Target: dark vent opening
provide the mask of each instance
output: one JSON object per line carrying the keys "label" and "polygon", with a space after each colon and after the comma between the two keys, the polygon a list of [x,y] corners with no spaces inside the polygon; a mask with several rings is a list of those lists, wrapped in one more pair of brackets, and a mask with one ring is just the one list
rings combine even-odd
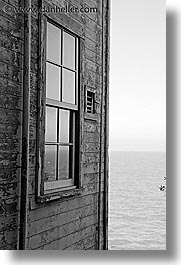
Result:
{"label": "dark vent opening", "polygon": [[90,91],[87,91],[87,104],[86,109],[87,113],[92,113],[93,115],[94,111],[94,93]]}

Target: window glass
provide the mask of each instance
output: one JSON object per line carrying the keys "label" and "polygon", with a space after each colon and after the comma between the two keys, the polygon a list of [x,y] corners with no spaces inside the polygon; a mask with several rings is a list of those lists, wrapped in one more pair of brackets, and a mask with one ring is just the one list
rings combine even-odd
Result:
{"label": "window glass", "polygon": [[57,110],[56,108],[48,107],[46,109],[46,124],[45,137],[45,141],[48,142],[57,142]]}
{"label": "window glass", "polygon": [[67,146],[59,146],[59,170],[58,175],[59,173],[59,179],[64,180],[64,179],[68,179],[69,177],[69,147]]}
{"label": "window glass", "polygon": [[75,69],[75,39],[74,37],[70,35],[65,32],[63,34],[63,65],[69,68],[74,69]]}
{"label": "window glass", "polygon": [[50,145],[46,145],[45,148],[45,181],[52,181],[56,180],[56,166],[57,162],[56,164],[57,158],[57,147],[56,145],[52,146]]}
{"label": "window glass", "polygon": [[64,69],[63,70],[63,75],[62,92],[62,101],[73,104],[75,104],[75,73],[71,71]]}
{"label": "window glass", "polygon": [[60,100],[60,75],[61,73],[60,68],[49,63],[47,63],[46,74],[46,98],[57,100]]}
{"label": "window glass", "polygon": [[[78,73],[78,63],[77,59],[78,55],[78,39],[72,35],[57,27],[48,22],[47,23],[47,35],[46,58],[46,100],[45,133],[45,148],[45,152],[44,165],[42,165],[45,178],[44,179],[45,182],[54,182],[52,183],[46,183],[45,189],[53,190],[55,187],[57,190],[74,184],[74,172],[75,150],[75,112],[76,114],[75,105],[77,100],[76,97],[78,83],[76,84]],[[57,180],[63,180],[60,182]]]}
{"label": "window glass", "polygon": [[61,30],[53,25],[49,23],[47,25],[47,59],[54,62],[58,64],[60,64],[61,60],[60,58],[61,54]]}
{"label": "window glass", "polygon": [[78,60],[79,46],[78,39],[76,39],[76,70],[78,70],[79,60]]}
{"label": "window glass", "polygon": [[70,116],[70,112],[66,110],[61,110],[60,108],[59,113],[59,134],[60,132],[59,138],[59,142],[65,143],[69,143],[69,132]]}

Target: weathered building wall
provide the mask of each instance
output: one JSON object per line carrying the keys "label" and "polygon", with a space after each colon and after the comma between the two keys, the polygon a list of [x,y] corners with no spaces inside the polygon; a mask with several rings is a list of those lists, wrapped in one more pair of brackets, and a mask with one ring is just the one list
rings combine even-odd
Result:
{"label": "weathered building wall", "polygon": [[[36,168],[37,120],[38,104],[37,100],[38,78],[38,41],[39,34],[38,21],[38,13],[31,12],[31,77],[30,88],[29,163],[28,188],[27,217],[27,240],[26,249],[102,249],[105,245],[105,226],[105,206],[104,202],[105,196],[105,160],[105,122],[107,78],[104,73],[105,69],[106,45],[102,46],[102,0],[73,0],[67,1],[59,0],[45,0],[43,4],[65,6],[69,3],[77,7],[86,6],[97,7],[99,13],[87,13],[47,14],[61,25],[69,29],[78,28],[83,39],[81,54],[82,63],[81,68],[81,115],[82,141],[80,146],[81,150],[81,171],[82,187],[80,194],[55,201],[40,203],[36,202]],[[20,22],[22,15],[8,15],[0,9],[1,29],[0,65],[0,83],[2,88],[0,91],[3,95],[0,100],[0,142],[1,146],[0,155],[0,187],[2,191],[0,209],[2,213],[0,231],[2,237],[0,248],[17,248],[18,234],[18,196],[20,192],[17,187],[20,180],[20,172],[21,128],[22,79],[21,75],[22,63],[22,50],[23,42],[21,32],[22,26]],[[96,102],[96,114],[92,115],[85,112],[85,88],[95,92]],[[107,19],[107,1],[104,3],[104,20]],[[106,40],[106,32],[107,22],[104,21],[104,37]],[[37,7],[39,1],[32,0],[32,5]],[[19,0],[14,1],[8,1],[20,6]]]}
{"label": "weathered building wall", "polygon": [[[21,130],[22,100],[22,75],[23,43],[23,38],[22,31],[23,33],[22,15],[16,14],[13,10],[13,6],[18,8],[21,2],[17,0],[5,1],[0,0],[0,5],[0,249],[17,249],[18,245],[18,228],[19,208],[18,204],[20,176],[21,152]],[[8,8],[6,8],[8,2],[9,3]]]}

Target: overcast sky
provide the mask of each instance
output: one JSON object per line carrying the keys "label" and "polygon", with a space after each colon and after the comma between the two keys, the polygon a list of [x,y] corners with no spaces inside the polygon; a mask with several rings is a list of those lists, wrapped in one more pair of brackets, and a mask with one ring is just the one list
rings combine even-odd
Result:
{"label": "overcast sky", "polygon": [[111,29],[111,58],[110,81],[110,150],[137,151],[165,151],[166,145],[166,79],[165,68],[166,68],[165,17],[166,13],[165,8],[165,0],[112,0]]}

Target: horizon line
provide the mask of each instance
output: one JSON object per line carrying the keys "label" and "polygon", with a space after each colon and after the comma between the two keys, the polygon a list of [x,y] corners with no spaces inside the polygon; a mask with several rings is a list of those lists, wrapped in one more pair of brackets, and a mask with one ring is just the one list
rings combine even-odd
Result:
{"label": "horizon line", "polygon": [[110,149],[107,151],[112,152],[157,152],[166,153],[166,150],[110,150]]}

